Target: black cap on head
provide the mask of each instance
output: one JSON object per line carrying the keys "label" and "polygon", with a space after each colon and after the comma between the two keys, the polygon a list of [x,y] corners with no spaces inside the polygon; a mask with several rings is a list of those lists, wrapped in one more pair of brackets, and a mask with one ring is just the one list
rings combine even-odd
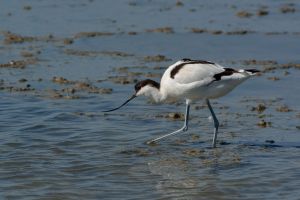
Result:
{"label": "black cap on head", "polygon": [[158,89],[160,88],[160,84],[150,79],[145,79],[147,80],[139,81],[140,82],[136,83],[135,88],[136,93],[142,88],[147,85],[154,87]]}

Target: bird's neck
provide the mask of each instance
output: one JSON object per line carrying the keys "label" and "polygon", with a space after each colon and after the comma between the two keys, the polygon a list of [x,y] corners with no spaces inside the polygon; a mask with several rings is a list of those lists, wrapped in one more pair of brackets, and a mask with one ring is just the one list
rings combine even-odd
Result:
{"label": "bird's neck", "polygon": [[152,99],[156,102],[160,102],[164,100],[163,96],[160,91],[159,89],[154,88],[153,90],[152,88],[151,95]]}
{"label": "bird's neck", "polygon": [[161,90],[159,83],[158,86],[160,87],[152,87],[148,90],[151,90],[147,93],[150,94],[146,96],[150,96],[155,102],[160,102],[165,100],[166,99],[165,94],[164,96]]}

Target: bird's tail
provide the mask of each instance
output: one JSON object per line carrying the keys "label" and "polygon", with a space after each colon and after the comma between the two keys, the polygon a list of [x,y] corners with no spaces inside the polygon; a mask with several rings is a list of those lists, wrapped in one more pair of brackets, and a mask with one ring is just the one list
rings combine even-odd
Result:
{"label": "bird's tail", "polygon": [[243,70],[239,70],[239,72],[244,73],[251,76],[254,75],[255,75],[261,71],[254,69],[241,69]]}

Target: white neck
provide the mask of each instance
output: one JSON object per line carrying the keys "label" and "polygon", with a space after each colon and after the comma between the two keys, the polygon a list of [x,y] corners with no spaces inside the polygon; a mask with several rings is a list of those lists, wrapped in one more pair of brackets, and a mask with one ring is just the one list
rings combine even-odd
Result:
{"label": "white neck", "polygon": [[148,93],[149,91],[150,95],[155,102],[160,102],[164,100],[165,100],[165,99],[160,90],[156,88],[152,87],[150,87]]}
{"label": "white neck", "polygon": [[160,102],[166,99],[165,97],[166,96],[162,94],[161,90],[158,89],[158,88],[147,86],[143,87],[137,94],[138,96],[140,95],[144,95],[144,96],[152,98],[155,102]]}

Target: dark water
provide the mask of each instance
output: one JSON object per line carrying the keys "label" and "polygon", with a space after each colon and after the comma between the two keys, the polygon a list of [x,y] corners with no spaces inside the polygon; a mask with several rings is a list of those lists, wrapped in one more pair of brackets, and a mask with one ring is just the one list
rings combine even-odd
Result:
{"label": "dark water", "polygon": [[[3,42],[0,47],[0,63],[4,64],[12,61],[36,59],[34,63],[27,64],[25,68],[0,67],[0,199],[299,199],[300,175],[300,146],[299,127],[300,117],[299,60],[300,45],[299,12],[300,6],[297,1],[269,1],[262,2],[218,1],[184,1],[182,6],[173,1],[57,1],[2,1],[0,38]],[[168,113],[184,112],[184,104],[151,104],[144,98],[137,99],[121,110],[106,115],[100,111],[117,106],[132,94],[134,83],[120,84],[110,77],[120,76],[139,80],[153,75],[157,82],[166,67],[182,57],[186,57],[212,60],[229,67],[266,69],[275,68],[249,80],[225,97],[211,101],[221,124],[217,149],[211,149],[213,126],[207,109],[201,101],[192,106],[189,131],[167,139],[154,146],[144,144],[148,140],[180,128],[184,121],[167,118]],[[77,89],[74,94],[68,90],[80,81],[98,88],[113,88],[112,94],[95,93],[85,88]],[[34,37],[33,41],[6,44],[6,31],[23,36]],[[79,32],[111,32],[109,36],[75,37]],[[148,30],[170,26],[174,33],[154,32]],[[159,62],[149,61],[144,57],[162,55],[167,58]],[[74,82],[60,84],[52,80],[54,76],[63,77]],[[246,19],[235,16],[240,10],[254,14]],[[210,31],[201,34],[193,33],[190,28],[202,28]],[[262,8],[270,12],[265,16],[257,16],[256,12]],[[281,7],[295,8],[295,12],[281,13]],[[237,30],[248,30],[246,35],[226,33]],[[267,107],[262,113],[255,110],[260,103]],[[71,44],[63,43],[65,38],[71,38],[75,41]],[[23,51],[33,53],[32,57],[25,57]],[[222,34],[211,34],[216,30],[222,30]],[[35,88],[21,92],[20,88]],[[128,73],[120,67],[128,67]],[[264,120],[265,126],[257,125]]]}

